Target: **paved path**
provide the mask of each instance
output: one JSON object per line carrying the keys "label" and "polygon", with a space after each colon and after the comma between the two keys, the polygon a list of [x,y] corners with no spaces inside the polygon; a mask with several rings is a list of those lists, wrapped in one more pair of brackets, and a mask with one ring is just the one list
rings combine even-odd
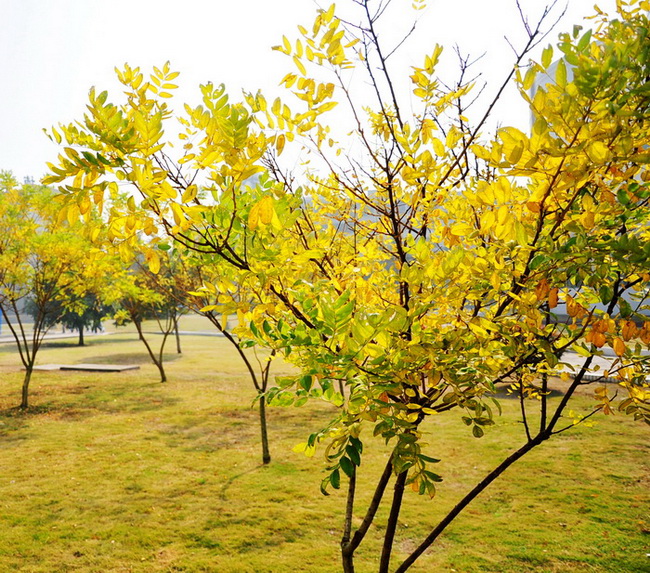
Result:
{"label": "paved path", "polygon": [[[77,332],[54,332],[45,334],[44,340],[73,339],[78,339],[79,336]],[[3,327],[0,337],[0,343],[15,343],[15,339],[12,334],[7,332],[10,329]],[[106,336],[115,333],[113,332],[105,332],[91,333],[84,332],[84,338],[102,336]],[[31,336],[30,332],[27,336]]]}
{"label": "paved path", "polygon": [[[78,339],[78,333],[74,332],[54,332],[45,334],[44,340],[74,339]],[[179,331],[179,334],[185,336],[210,336],[223,337],[223,334],[215,330],[213,331]],[[2,334],[0,334],[0,344],[5,343],[15,343],[15,340],[12,334],[5,332],[9,329],[3,328]],[[115,334],[120,334],[120,332],[111,331],[107,332],[90,333],[84,332],[84,338],[90,338],[100,336],[105,336]],[[145,332],[146,335],[159,335],[163,333],[151,331],[153,332]]]}
{"label": "paved path", "polygon": [[[617,382],[618,380],[615,375],[607,377],[603,377],[603,372],[611,370],[613,364],[617,358],[614,352],[608,347],[603,350],[603,356],[595,356],[593,360],[590,368],[593,372],[588,373],[585,377],[586,380],[600,380],[608,382]],[[573,352],[566,352],[560,361],[569,365],[560,369],[560,371],[568,372],[571,376],[577,374],[582,367],[586,359],[585,357]],[[647,357],[650,356],[650,352],[644,350],[642,354]],[[650,376],[647,376],[647,380],[650,381]]]}

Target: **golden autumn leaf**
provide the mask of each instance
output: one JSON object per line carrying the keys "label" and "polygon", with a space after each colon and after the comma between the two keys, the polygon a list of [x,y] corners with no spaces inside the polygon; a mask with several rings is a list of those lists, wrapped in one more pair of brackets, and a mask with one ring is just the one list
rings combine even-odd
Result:
{"label": "golden autumn leaf", "polygon": [[591,342],[597,347],[600,348],[606,343],[606,338],[604,334],[600,332],[594,330]]}
{"label": "golden autumn leaf", "polygon": [[157,253],[153,250],[148,250],[145,255],[146,261],[150,271],[154,274],[158,274],[160,267],[160,259]]}
{"label": "golden autumn leaf", "polygon": [[550,285],[546,279],[542,279],[538,284],[535,289],[535,294],[538,301],[545,299],[549,295],[550,291]]}
{"label": "golden autumn leaf", "polygon": [[626,346],[624,342],[621,338],[617,337],[613,339],[612,347],[617,356],[621,357],[625,354],[626,348]]}
{"label": "golden autumn leaf", "polygon": [[259,223],[260,213],[260,203],[256,203],[251,209],[248,216],[248,227],[252,230],[256,229]]}
{"label": "golden autumn leaf", "polygon": [[257,205],[259,209],[259,221],[265,225],[270,224],[273,218],[274,210],[273,198],[267,195],[259,201]]}
{"label": "golden autumn leaf", "polygon": [[630,320],[624,322],[621,333],[624,341],[628,341],[638,335],[638,330],[636,324],[632,321],[628,321]]}

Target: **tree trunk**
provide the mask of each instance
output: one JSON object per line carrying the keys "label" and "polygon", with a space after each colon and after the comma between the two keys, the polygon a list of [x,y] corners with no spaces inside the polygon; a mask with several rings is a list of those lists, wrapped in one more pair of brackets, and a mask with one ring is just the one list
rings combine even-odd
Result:
{"label": "tree trunk", "polygon": [[439,523],[419,546],[403,562],[395,571],[395,573],[405,573],[410,567],[434,542],[446,528],[463,510],[468,505],[496,479],[502,474],[513,464],[531,450],[540,444],[549,437],[549,431],[537,435],[533,440],[529,441],[505,459],[470,491]]}
{"label": "tree trunk", "polygon": [[26,369],[25,375],[22,387],[22,391],[20,409],[27,409],[29,406],[28,395],[29,397],[29,386],[33,368],[32,366],[28,366]]}
{"label": "tree trunk", "polygon": [[162,361],[160,361],[154,360],[155,365],[157,366],[161,377],[160,383],[165,383],[167,380],[166,375]]}
{"label": "tree trunk", "polygon": [[264,465],[269,464],[271,459],[269,448],[267,428],[266,407],[266,400],[264,395],[261,395],[259,399],[259,413],[261,433],[262,449],[262,460]]}
{"label": "tree trunk", "polygon": [[352,553],[346,554],[348,553],[343,553],[342,556],[343,573],[355,573],[355,569],[353,560],[354,554]]}
{"label": "tree trunk", "polygon": [[83,325],[80,325],[78,331],[79,332],[78,345],[79,346],[81,347],[85,345],[84,340],[84,329]]}
{"label": "tree trunk", "polygon": [[178,323],[178,319],[176,316],[174,319],[174,329],[176,341],[177,354],[182,354],[180,338],[179,331]]}
{"label": "tree trunk", "polygon": [[384,541],[379,568],[379,573],[388,573],[393,545],[398,522],[399,513],[400,513],[405,485],[407,479],[408,471],[404,470],[401,474],[398,475],[395,483],[393,499],[384,537]]}
{"label": "tree trunk", "polygon": [[137,330],[140,339],[143,343],[152,361],[158,369],[163,383],[167,381],[166,375],[163,364],[164,356],[163,354],[165,341],[168,335],[164,335],[163,341],[160,349],[159,360],[156,356],[148,342],[145,338],[142,329],[142,325],[140,321],[133,320]]}
{"label": "tree trunk", "polygon": [[352,498],[354,490],[356,486],[356,470],[352,481],[351,479],[346,510],[346,524],[344,528],[344,533],[341,544],[341,550],[344,573],[354,573],[354,553],[363,540],[373,522],[392,474],[392,455],[386,465],[377,485],[371,501],[361,524],[350,540],[353,505],[354,501]]}

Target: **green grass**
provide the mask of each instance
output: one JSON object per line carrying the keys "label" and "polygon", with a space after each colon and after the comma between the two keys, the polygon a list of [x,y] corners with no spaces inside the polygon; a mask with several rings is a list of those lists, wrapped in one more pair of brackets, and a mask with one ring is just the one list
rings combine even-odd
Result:
{"label": "green grass", "polygon": [[[162,384],[131,329],[121,329],[114,335],[89,338],[87,347],[76,348],[74,339],[45,344],[38,363],[106,362],[137,363],[142,369],[118,374],[37,371],[32,381],[31,408],[26,414],[16,410],[22,376],[14,346],[0,343],[0,572],[219,572],[340,572],[338,552],[344,497],[342,491],[325,498],[318,493],[323,464],[292,452],[291,448],[327,420],[333,409],[325,403],[313,402],[302,408],[270,409],[271,464],[261,467],[256,411],[250,408],[254,393],[238,359],[223,338],[183,336],[183,356],[175,355],[173,340],[168,343],[168,383]],[[621,416],[600,418],[593,428],[579,427],[548,442],[512,468],[468,508],[412,570],[416,572],[624,572],[649,570],[649,448],[647,428]],[[396,557],[405,556],[459,498],[523,439],[515,402],[504,398],[504,415],[483,439],[473,439],[454,413],[433,418],[427,429],[430,454],[443,459],[436,469],[446,478],[432,502],[408,493],[398,529]],[[370,486],[381,470],[389,451],[368,439],[361,470],[357,516],[370,496]],[[383,506],[373,530],[358,552],[358,573],[376,572],[380,533],[386,522],[387,509]],[[182,329],[210,330],[210,325],[186,316]],[[588,408],[587,397],[581,397],[575,410]]]}

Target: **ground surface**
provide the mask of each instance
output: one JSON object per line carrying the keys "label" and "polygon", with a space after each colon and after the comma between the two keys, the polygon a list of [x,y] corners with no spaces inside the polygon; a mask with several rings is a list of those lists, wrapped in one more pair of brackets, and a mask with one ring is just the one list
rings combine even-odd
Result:
{"label": "ground surface", "polygon": [[[223,338],[184,335],[182,356],[176,355],[172,339],[167,352],[169,383],[162,384],[133,332],[122,330],[115,334],[88,338],[88,347],[74,348],[75,339],[52,340],[43,348],[39,363],[120,363],[141,365],[140,370],[121,373],[37,372],[32,381],[32,409],[25,414],[16,410],[22,373],[14,346],[0,343],[0,571],[148,573],[153,572],[337,572],[343,493],[324,498],[317,491],[322,472],[320,453],[311,460],[290,450],[329,418],[331,407],[319,401],[300,408],[273,409],[270,413],[271,466],[261,467],[256,411],[249,407],[255,394],[237,358]],[[438,544],[411,570],[415,572],[650,572],[650,519],[647,514],[650,488],[648,428],[620,416],[598,418],[595,427],[578,427],[533,452],[492,486],[445,533]],[[503,415],[483,439],[474,439],[455,414],[437,417],[428,425],[430,454],[443,460],[436,468],[445,478],[433,502],[408,493],[398,530],[397,557],[404,556],[469,488],[523,440],[515,401],[505,398]],[[377,444],[367,445],[361,471],[357,516],[370,495],[370,487],[386,460],[387,450]],[[359,551],[358,573],[376,572],[379,540],[372,534]],[[208,325],[194,319],[185,321],[184,330],[210,330]],[[580,397],[575,409],[588,412],[588,395]],[[387,513],[382,508],[375,531],[384,527]],[[276,372],[288,369],[276,364]]]}

